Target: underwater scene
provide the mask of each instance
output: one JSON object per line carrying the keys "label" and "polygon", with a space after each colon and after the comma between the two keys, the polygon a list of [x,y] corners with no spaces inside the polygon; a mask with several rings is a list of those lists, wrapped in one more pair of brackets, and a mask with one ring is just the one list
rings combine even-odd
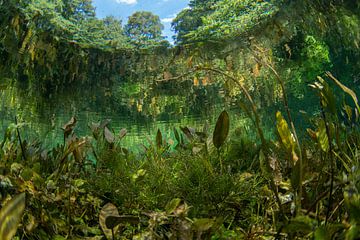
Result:
{"label": "underwater scene", "polygon": [[42,0],[0,0],[0,240],[125,239],[316,239],[360,239],[360,67],[360,0]]}

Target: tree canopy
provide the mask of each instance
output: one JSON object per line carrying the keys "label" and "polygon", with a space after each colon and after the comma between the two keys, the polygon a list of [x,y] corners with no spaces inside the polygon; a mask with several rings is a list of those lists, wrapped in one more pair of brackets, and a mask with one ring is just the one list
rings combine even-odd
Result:
{"label": "tree canopy", "polygon": [[149,43],[159,42],[164,39],[161,34],[164,27],[161,23],[159,16],[153,14],[153,13],[145,11],[138,11],[131,15],[128,20],[127,24],[125,26],[125,32],[130,39],[136,44],[140,46]]}

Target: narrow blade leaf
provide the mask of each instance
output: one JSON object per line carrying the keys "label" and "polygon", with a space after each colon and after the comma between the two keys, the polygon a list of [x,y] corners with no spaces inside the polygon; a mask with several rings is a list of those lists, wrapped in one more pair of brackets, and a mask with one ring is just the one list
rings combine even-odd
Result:
{"label": "narrow blade leaf", "polygon": [[25,193],[21,193],[23,194],[18,195],[11,200],[1,209],[0,214],[0,239],[5,240],[10,240],[16,234],[17,228],[18,225],[21,219],[23,212],[25,208]]}

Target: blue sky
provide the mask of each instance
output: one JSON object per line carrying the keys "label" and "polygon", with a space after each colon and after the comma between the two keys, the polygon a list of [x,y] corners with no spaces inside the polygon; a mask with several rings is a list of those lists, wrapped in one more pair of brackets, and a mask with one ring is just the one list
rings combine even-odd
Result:
{"label": "blue sky", "polygon": [[172,20],[176,15],[176,14],[186,7],[187,7],[189,0],[93,0],[93,4],[96,8],[97,17],[102,18],[106,16],[111,15],[116,17],[122,20],[124,25],[127,21],[127,18],[134,12],[143,10],[150,11],[159,16],[165,28],[164,27],[163,35],[169,37],[166,39],[172,42],[171,36],[175,34],[170,29]]}

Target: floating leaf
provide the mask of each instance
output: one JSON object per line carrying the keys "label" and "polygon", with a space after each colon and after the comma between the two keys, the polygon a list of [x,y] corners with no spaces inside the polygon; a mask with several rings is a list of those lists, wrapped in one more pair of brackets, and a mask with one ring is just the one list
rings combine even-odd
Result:
{"label": "floating leaf", "polygon": [[[104,233],[107,239],[110,240],[112,239],[112,230],[108,228],[107,227],[106,222],[106,218],[109,216],[119,216],[118,210],[117,209],[115,205],[111,203],[107,203],[109,204],[103,205],[105,206],[101,209],[99,217],[99,222],[100,226]],[[118,227],[115,227],[113,230],[114,234],[115,233],[118,231]]]}
{"label": "floating leaf", "polygon": [[162,135],[160,130],[158,129],[156,137],[156,143],[158,148],[160,148],[162,145]]}
{"label": "floating leaf", "polygon": [[18,225],[21,219],[25,206],[25,193],[21,193],[23,194],[18,195],[8,202],[6,204],[1,210],[0,213],[0,239],[3,240],[10,240],[16,234],[17,228]]}
{"label": "floating leaf", "polygon": [[218,118],[213,135],[213,142],[215,147],[219,149],[224,143],[227,137],[229,132],[229,128],[230,122],[228,113],[225,111],[223,111]]}
{"label": "floating leaf", "polygon": [[112,229],[120,225],[121,224],[131,224],[135,225],[139,223],[140,221],[139,217],[133,216],[119,216],[115,215],[113,216],[107,216],[105,220],[106,227],[109,229]]}
{"label": "floating leaf", "polygon": [[115,141],[115,137],[113,133],[106,127],[104,129],[104,136],[106,140],[109,144],[113,144]]}

